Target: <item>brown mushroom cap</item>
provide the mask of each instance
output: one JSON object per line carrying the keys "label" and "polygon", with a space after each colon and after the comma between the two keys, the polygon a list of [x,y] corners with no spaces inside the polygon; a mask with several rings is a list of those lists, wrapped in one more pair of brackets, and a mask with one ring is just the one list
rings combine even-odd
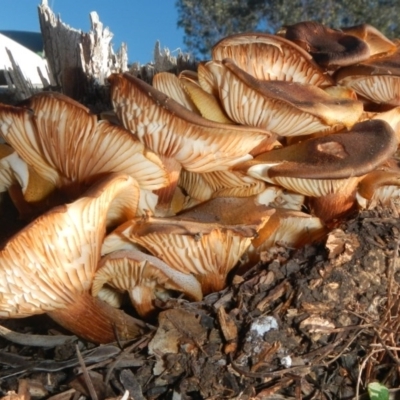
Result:
{"label": "brown mushroom cap", "polygon": [[[114,328],[120,331],[121,335],[126,337],[140,332],[138,325],[129,321],[120,313],[114,314],[106,307],[92,300],[88,293],[100,258],[100,248],[105,232],[109,209],[115,209],[118,196],[123,196],[125,205],[118,204],[118,209],[126,213],[124,218],[131,218],[138,200],[138,188],[131,177],[112,175],[92,188],[81,198],[70,204],[55,208],[38,218],[10,239],[0,253],[0,317],[17,318],[47,312],[61,324],[81,336],[97,342],[108,342],[114,339]],[[92,311],[96,314],[89,327],[85,319],[93,316]],[[121,323],[127,325],[121,329]]]}
{"label": "brown mushroom cap", "polygon": [[388,205],[392,202],[399,204],[400,196],[400,171],[384,170],[379,170],[377,171],[373,171],[366,175],[360,183],[359,183],[357,191],[357,200],[360,205],[365,208],[378,203],[384,205]]}
{"label": "brown mushroom cap", "polygon": [[180,272],[170,267],[165,263],[157,258],[141,252],[132,250],[130,251],[118,251],[102,258],[93,281],[92,289],[92,295],[95,297],[106,283],[111,286],[121,291],[128,291],[132,302],[139,314],[144,317],[153,311],[154,307],[153,302],[157,296],[157,292],[161,293],[167,290],[175,290],[183,293],[191,299],[199,301],[202,297],[202,293],[200,285],[193,275]]}
{"label": "brown mushroom cap", "polygon": [[179,78],[174,74],[166,72],[162,72],[155,75],[152,83],[153,87],[162,92],[189,110],[203,116],[205,118],[217,122],[228,124],[234,123],[226,116],[217,99],[211,94],[202,89],[197,80],[198,79],[194,79],[193,74],[180,74]]}
{"label": "brown mushroom cap", "polygon": [[[204,294],[221,289],[225,286],[227,274],[237,263],[239,259],[259,230],[266,222],[274,210],[264,206],[256,206],[253,198],[218,198],[197,206],[174,217],[162,218],[135,219],[122,225],[115,232],[144,247],[171,267],[185,273],[194,275],[201,284]],[[254,213],[249,213],[250,208],[254,208]]]}
{"label": "brown mushroom cap", "polygon": [[386,121],[392,128],[394,131],[396,135],[398,141],[400,144],[400,106],[398,106],[388,111],[377,113],[371,116],[370,114],[369,119],[373,119],[373,120],[377,119]]}
{"label": "brown mushroom cap", "polygon": [[213,94],[206,91],[201,87],[199,83],[192,82],[191,80],[181,79],[183,86],[190,97],[197,107],[203,117],[212,121],[224,124],[235,124],[232,120],[228,118],[219,101]]}
{"label": "brown mushroom cap", "polygon": [[13,148],[5,144],[0,144],[0,192],[7,191],[10,186],[14,184],[18,183],[24,188],[28,186],[29,173],[27,164],[20,158]]}
{"label": "brown mushroom cap", "polygon": [[257,196],[257,203],[265,205],[272,208],[279,208],[288,209],[296,211],[300,211],[303,207],[305,199],[304,195],[286,190],[281,187],[277,186],[268,185],[263,192],[260,192]]}
{"label": "brown mushroom cap", "polygon": [[398,144],[395,134],[389,124],[379,119],[357,123],[351,131],[306,140],[262,155],[238,168],[246,170],[249,175],[280,185],[288,189],[312,197],[309,200],[311,209],[314,214],[325,221],[330,221],[342,217],[353,209],[355,205],[356,186],[364,175],[383,163],[395,153]]}
{"label": "brown mushroom cap", "polygon": [[204,294],[219,290],[225,286],[227,273],[233,268],[250,243],[251,239],[255,233],[247,229],[247,234],[240,229],[222,227],[217,224],[204,224],[179,220],[175,221],[152,218],[146,221],[134,219],[129,229],[123,233],[131,240],[143,246],[154,255],[162,260],[173,268],[187,274],[193,274],[201,284]]}
{"label": "brown mushroom cap", "polygon": [[370,54],[370,49],[366,42],[359,38],[327,27],[322,24],[312,21],[305,21],[292,25],[286,26],[285,37],[309,52],[317,63],[323,67],[338,66],[346,66],[361,62],[369,58]]}
{"label": "brown mushroom cap", "polygon": [[220,100],[229,117],[238,123],[261,127],[282,136],[304,135],[319,132],[336,130],[337,125],[350,127],[357,122],[363,110],[362,102],[346,98],[333,97],[318,87],[294,82],[276,81],[260,81],[243,71],[230,59],[226,59],[221,62],[212,61],[204,65],[214,74],[218,89]]}
{"label": "brown mushroom cap", "polygon": [[215,197],[248,197],[262,192],[265,188],[265,184],[264,182],[237,171],[218,171],[201,174],[194,173],[183,170],[181,173],[178,185],[191,197],[200,201],[205,201]]}
{"label": "brown mushroom cap", "polygon": [[275,140],[275,135],[260,129],[221,124],[203,118],[189,111],[173,100],[138,78],[128,74],[113,74],[110,78],[112,98],[117,113],[124,125],[130,130],[148,147],[161,156],[174,160],[188,170],[196,172],[209,172],[215,170],[225,170],[242,160],[250,159],[252,150],[264,142],[267,146]]}
{"label": "brown mushroom cap", "polygon": [[314,240],[321,237],[326,231],[324,224],[320,219],[299,211],[277,209],[269,220],[259,232],[258,238],[253,239],[251,247],[248,251],[253,251],[259,253],[277,244],[289,247],[298,247],[310,243]]}
{"label": "brown mushroom cap", "polygon": [[155,75],[152,82],[153,87],[165,94],[189,110],[198,113],[198,109],[182,86],[182,83],[178,77],[174,74],[166,72],[160,72]]}
{"label": "brown mushroom cap", "polygon": [[336,71],[334,75],[335,82],[340,85],[352,88],[360,95],[378,104],[383,103],[393,105],[400,105],[400,48],[393,53],[381,57],[377,56],[370,59],[359,64],[341,68]]}
{"label": "brown mushroom cap", "polygon": [[143,189],[154,190],[162,187],[168,184],[168,178],[160,159],[153,153],[148,150],[123,127],[116,126],[107,121],[97,122],[97,117],[90,113],[88,109],[69,98],[60,94],[43,92],[35,95],[24,103],[30,109],[3,105],[0,106],[0,131],[5,139],[18,153],[38,174],[59,187],[67,186],[69,191],[75,186],[78,194],[82,191],[81,186],[85,187],[104,174],[115,172],[128,174],[136,178]]}
{"label": "brown mushroom cap", "polygon": [[33,206],[38,206],[38,204],[45,200],[50,193],[55,189],[54,185],[37,174],[34,169],[27,165],[25,161],[19,157],[17,153],[11,147],[6,144],[0,144],[0,192],[8,191],[11,198],[14,204],[18,210],[21,218],[30,217],[33,210]]}
{"label": "brown mushroom cap", "polygon": [[352,35],[357,37],[361,39],[367,43],[370,49],[370,56],[383,53],[392,52],[396,50],[396,44],[390,40],[377,29],[373,26],[368,24],[361,24],[356,26],[346,27],[342,27],[341,29],[344,33]]}
{"label": "brown mushroom cap", "polygon": [[313,61],[311,56],[303,49],[287,39],[274,35],[259,33],[245,33],[232,35],[225,38],[218,42],[212,49],[212,56],[213,60],[221,61],[227,58],[232,59],[238,67],[260,80],[278,80],[311,84],[318,86],[328,86],[332,84],[331,78]]}
{"label": "brown mushroom cap", "polygon": [[350,131],[307,140],[296,144],[262,154],[246,164],[250,175],[269,178],[288,177],[307,179],[345,179],[349,177],[358,177],[367,173],[381,164],[395,152],[398,144],[395,134],[389,124],[382,120],[376,119],[355,124]]}

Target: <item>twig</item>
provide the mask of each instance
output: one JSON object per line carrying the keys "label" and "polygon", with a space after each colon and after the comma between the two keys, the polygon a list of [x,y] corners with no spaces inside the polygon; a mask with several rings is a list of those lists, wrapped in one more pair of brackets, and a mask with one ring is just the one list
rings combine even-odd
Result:
{"label": "twig", "polygon": [[374,354],[379,353],[385,350],[386,349],[376,349],[378,350],[374,350],[369,354],[367,355],[360,366],[357,379],[356,389],[356,393],[355,400],[358,400],[359,398],[359,388],[361,384],[361,376],[362,372],[366,365],[366,364],[368,361]]}
{"label": "twig", "polygon": [[77,336],[54,335],[56,336],[46,335],[26,334],[15,332],[1,325],[0,326],[0,336],[14,343],[27,346],[40,347],[50,348],[65,344],[77,340]]}
{"label": "twig", "polygon": [[105,379],[105,385],[108,385],[112,373],[116,367],[121,361],[124,357],[125,355],[130,353],[144,342],[149,340],[149,336],[145,336],[121,352],[112,364],[108,369]]}
{"label": "twig", "polygon": [[97,394],[95,390],[88,371],[86,367],[85,363],[81,354],[78,346],[76,344],[76,349],[77,357],[79,361],[82,371],[84,379],[90,394],[92,400],[98,400],[98,398]]}

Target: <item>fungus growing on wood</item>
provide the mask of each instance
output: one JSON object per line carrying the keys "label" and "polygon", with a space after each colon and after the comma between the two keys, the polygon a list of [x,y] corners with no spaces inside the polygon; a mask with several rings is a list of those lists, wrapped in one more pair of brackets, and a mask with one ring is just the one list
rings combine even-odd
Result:
{"label": "fungus growing on wood", "polygon": [[124,236],[145,248],[156,257],[161,259],[172,268],[187,274],[193,274],[201,284],[203,295],[220,290],[225,287],[228,273],[237,263],[246,250],[257,233],[273,214],[274,210],[265,206],[255,204],[253,197],[248,198],[217,198],[185,211],[174,217],[160,218],[150,217],[146,219],[137,218],[127,222],[116,229],[113,234]]}
{"label": "fungus growing on wood", "polygon": [[350,35],[355,36],[366,42],[370,50],[370,57],[371,57],[377,54],[388,53],[395,51],[397,47],[395,43],[387,38],[385,35],[373,26],[368,24],[361,24],[356,26],[346,27],[342,27],[341,30],[345,33]]}
{"label": "fungus growing on wood", "polygon": [[125,126],[130,130],[147,146],[163,158],[173,159],[187,170],[195,172],[209,172],[215,170],[226,170],[242,160],[250,159],[254,149],[263,144],[267,147],[275,141],[275,136],[268,131],[247,127],[222,124],[210,121],[190,112],[168,97],[134,76],[127,74],[113,74],[109,79],[111,83],[112,97],[117,113]]}
{"label": "fungus growing on wood", "polygon": [[184,89],[180,80],[176,75],[168,72],[160,72],[155,75],[152,82],[153,87],[159,91],[165,94],[192,112],[199,113],[198,109],[188,94]]}
{"label": "fungus growing on wood", "polygon": [[306,135],[316,132],[332,131],[344,127],[350,127],[357,122],[363,110],[363,102],[341,97],[333,97],[318,87],[294,82],[276,81],[259,81],[241,69],[230,59],[226,59],[221,62],[211,61],[204,65],[213,74],[221,103],[229,117],[237,123],[253,126],[265,129],[282,136]]}
{"label": "fungus growing on wood", "polygon": [[244,174],[238,171],[218,171],[200,174],[190,172],[183,170],[180,177],[178,185],[191,197],[202,202],[210,199],[214,197],[246,197],[255,195],[261,193],[265,188],[265,182],[262,181]]}
{"label": "fungus growing on wood", "polygon": [[102,288],[106,284],[122,292],[128,291],[132,303],[139,315],[143,317],[149,316],[155,308],[154,303],[154,299],[159,298],[168,297],[168,291],[176,291],[184,293],[189,298],[198,302],[202,297],[202,292],[200,284],[192,274],[183,273],[170,267],[165,263],[157,258],[139,251],[124,251],[116,251],[102,258],[100,262],[94,278],[91,291],[93,296],[97,296]]}
{"label": "fungus growing on wood", "polygon": [[349,132],[335,134],[317,138],[309,139],[299,143],[265,153],[242,165],[237,167],[239,170],[246,171],[249,175],[281,186],[298,193],[311,197],[312,208],[317,216],[324,220],[329,220],[344,213],[354,205],[356,186],[363,176],[386,161],[396,151],[398,143],[394,132],[387,122],[378,119],[356,123]]}
{"label": "fungus growing on wood", "polygon": [[327,86],[332,85],[333,81],[313,60],[311,56],[298,45],[280,36],[260,33],[247,33],[243,34],[235,34],[227,37],[219,41],[212,49],[212,60],[221,61],[227,58],[232,59],[237,66],[259,80],[277,80],[310,84],[318,86]]}
{"label": "fungus growing on wood", "polygon": [[63,95],[51,92],[43,92],[33,96],[24,103],[26,107],[16,107],[0,104],[0,131],[3,137],[32,168],[41,176],[74,197],[78,195],[97,179],[108,173],[123,173],[133,176],[144,190],[158,189],[168,184],[168,178],[161,161],[155,154],[148,150],[123,127],[114,125],[107,121],[97,121],[96,115],[90,113],[86,107]]}
{"label": "fungus growing on wood", "polygon": [[385,205],[390,205],[392,203],[400,207],[400,171],[396,170],[379,170],[368,173],[360,182],[357,191],[357,200],[359,205],[363,208],[369,208],[378,204]]}
{"label": "fungus growing on wood", "polygon": [[337,84],[351,88],[359,95],[377,104],[386,104],[392,106],[396,106],[400,105],[400,50],[399,48],[393,53],[379,57],[374,57],[359,64],[341,68],[335,72],[334,77]]}
{"label": "fungus growing on wood", "polygon": [[181,78],[182,84],[188,94],[192,100],[196,105],[200,113],[203,117],[212,121],[218,122],[224,124],[235,124],[232,120],[228,118],[217,97],[203,89],[199,83],[183,78]]}
{"label": "fungus growing on wood", "polygon": [[256,197],[256,202],[259,204],[263,204],[269,207],[274,208],[280,208],[299,211],[303,208],[305,200],[305,196],[301,194],[285,189],[279,186],[272,185],[268,185],[265,190],[259,193]]}
{"label": "fungus growing on wood", "polygon": [[359,38],[341,31],[332,29],[314,21],[304,21],[293,25],[285,26],[285,37],[298,45],[311,54],[313,58],[320,66],[331,68],[331,67],[346,66],[362,62],[366,60],[370,57],[370,49],[366,42]]}
{"label": "fungus growing on wood", "polygon": [[57,207],[42,215],[10,239],[0,253],[0,318],[20,318],[36,314],[47,313],[62,326],[83,338],[98,343],[107,343],[117,339],[116,334],[122,339],[132,338],[141,332],[144,325],[136,320],[92,297],[89,292],[100,257],[100,250],[107,223],[121,222],[134,216],[138,201],[139,188],[132,177],[120,175],[111,175],[87,191],[84,196],[72,203]]}
{"label": "fungus growing on wood", "polygon": [[396,106],[398,107],[393,108],[390,110],[384,112],[376,113],[370,113],[369,118],[373,120],[377,119],[385,121],[389,124],[394,131],[397,139],[398,143],[400,143],[400,106]]}
{"label": "fungus growing on wood", "polygon": [[7,191],[11,198],[19,213],[21,218],[27,217],[31,215],[35,206],[39,206],[54,189],[54,185],[40,176],[19,157],[15,150],[6,144],[0,144],[0,193]]}
{"label": "fungus growing on wood", "polygon": [[200,115],[209,120],[222,123],[229,124],[233,123],[226,115],[222,109],[217,99],[211,94],[202,89],[198,82],[194,80],[192,75],[185,74],[179,77],[171,73],[164,72],[156,74],[153,80],[153,87],[165,94],[189,110]]}
{"label": "fungus growing on wood", "polygon": [[277,244],[291,248],[299,247],[312,242],[323,237],[327,232],[323,222],[319,219],[303,212],[291,210],[280,209],[276,209],[274,213],[269,220],[259,232],[257,237],[253,240],[247,254],[254,253],[258,254],[262,251],[264,251]]}
{"label": "fungus growing on wood", "polygon": [[127,74],[113,74],[110,78],[112,100],[117,114],[125,126],[149,148],[160,156],[170,173],[170,186],[160,194],[163,198],[163,206],[168,210],[182,168],[195,172],[210,172],[216,170],[226,170],[239,162],[251,159],[256,148],[259,153],[262,148],[268,149],[275,140],[275,135],[267,131],[259,129],[218,123],[203,118],[196,114],[191,112],[167,96],[134,76]]}

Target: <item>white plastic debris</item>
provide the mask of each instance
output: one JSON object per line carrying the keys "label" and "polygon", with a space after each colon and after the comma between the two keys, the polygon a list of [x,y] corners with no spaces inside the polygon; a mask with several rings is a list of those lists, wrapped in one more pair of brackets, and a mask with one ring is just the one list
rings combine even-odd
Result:
{"label": "white plastic debris", "polygon": [[280,360],[281,364],[286,368],[290,368],[292,365],[292,359],[288,354],[287,356],[283,356]]}
{"label": "white plastic debris", "polygon": [[276,330],[278,329],[278,323],[276,319],[274,317],[270,316],[264,316],[257,319],[252,323],[250,328],[250,332],[253,333],[253,332],[257,334],[257,336],[262,336],[269,331],[273,329]]}

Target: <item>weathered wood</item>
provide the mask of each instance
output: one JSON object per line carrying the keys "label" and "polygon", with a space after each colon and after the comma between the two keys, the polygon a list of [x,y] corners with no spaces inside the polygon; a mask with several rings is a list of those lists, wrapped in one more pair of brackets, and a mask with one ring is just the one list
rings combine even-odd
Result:
{"label": "weathered wood", "polygon": [[92,30],[88,33],[82,33],[79,46],[80,50],[80,59],[83,71],[88,78],[94,81],[95,84],[104,85],[108,76],[112,73],[117,72],[123,72],[128,70],[127,59],[127,46],[123,44],[119,51],[115,55],[111,43],[113,35],[107,27],[103,29],[103,25],[100,21],[97,12],[92,12],[90,15]]}
{"label": "weathered wood", "polygon": [[[91,108],[95,112],[100,112],[111,108],[107,78],[111,73],[128,71],[128,61],[127,46],[122,44],[118,52],[114,53],[111,42],[113,35],[108,28],[104,28],[96,12],[90,13],[91,29],[88,34],[73,28],[62,22],[60,18],[56,16],[48,5],[48,0],[43,0],[38,9],[40,26],[43,39],[44,51],[48,66],[50,83],[43,78],[43,90],[51,90],[63,93]],[[135,63],[130,67],[129,72],[150,83],[156,73],[165,71],[176,73],[186,69],[196,70],[196,62],[190,55],[179,51],[176,57],[167,48],[161,49],[160,42],[156,42],[154,50],[154,61],[143,65]],[[12,69],[8,71],[9,88],[6,102],[11,103],[27,98],[39,89],[34,88],[26,79],[18,66],[14,61]]]}
{"label": "weathered wood", "polygon": [[35,91],[30,81],[26,79],[20,67],[16,62],[10,50],[6,48],[6,51],[10,60],[12,67],[5,70],[5,77],[7,82],[9,93],[12,97],[14,101],[21,101],[31,96]]}
{"label": "weathered wood", "polygon": [[88,34],[70,27],[62,22],[60,18],[55,15],[48,5],[47,0],[43,0],[39,8],[39,17],[45,52],[52,80],[53,89],[61,92],[79,101],[92,97],[93,93],[99,94],[99,88],[105,84],[105,78],[114,72],[122,72],[127,70],[127,63],[126,46],[122,46],[120,52],[116,55],[113,51],[111,43],[112,35],[108,28],[104,28],[96,12],[90,13],[91,29]]}
{"label": "weathered wood", "polygon": [[80,62],[79,45],[81,33],[77,30],[70,27],[62,22],[61,19],[56,17],[48,5],[47,0],[43,0],[41,5],[39,5],[39,21],[43,39],[45,55],[47,60],[50,74],[51,85],[54,89],[74,98],[79,99],[82,95],[82,89],[86,86],[85,77],[80,66]]}
{"label": "weathered wood", "polygon": [[129,72],[139,78],[151,84],[155,74],[161,72],[169,72],[177,74],[184,70],[197,70],[197,62],[190,54],[179,51],[177,56],[173,56],[168,48],[161,49],[160,41],[157,41],[155,45],[153,56],[155,61],[141,66],[139,63],[133,63],[130,68]]}

